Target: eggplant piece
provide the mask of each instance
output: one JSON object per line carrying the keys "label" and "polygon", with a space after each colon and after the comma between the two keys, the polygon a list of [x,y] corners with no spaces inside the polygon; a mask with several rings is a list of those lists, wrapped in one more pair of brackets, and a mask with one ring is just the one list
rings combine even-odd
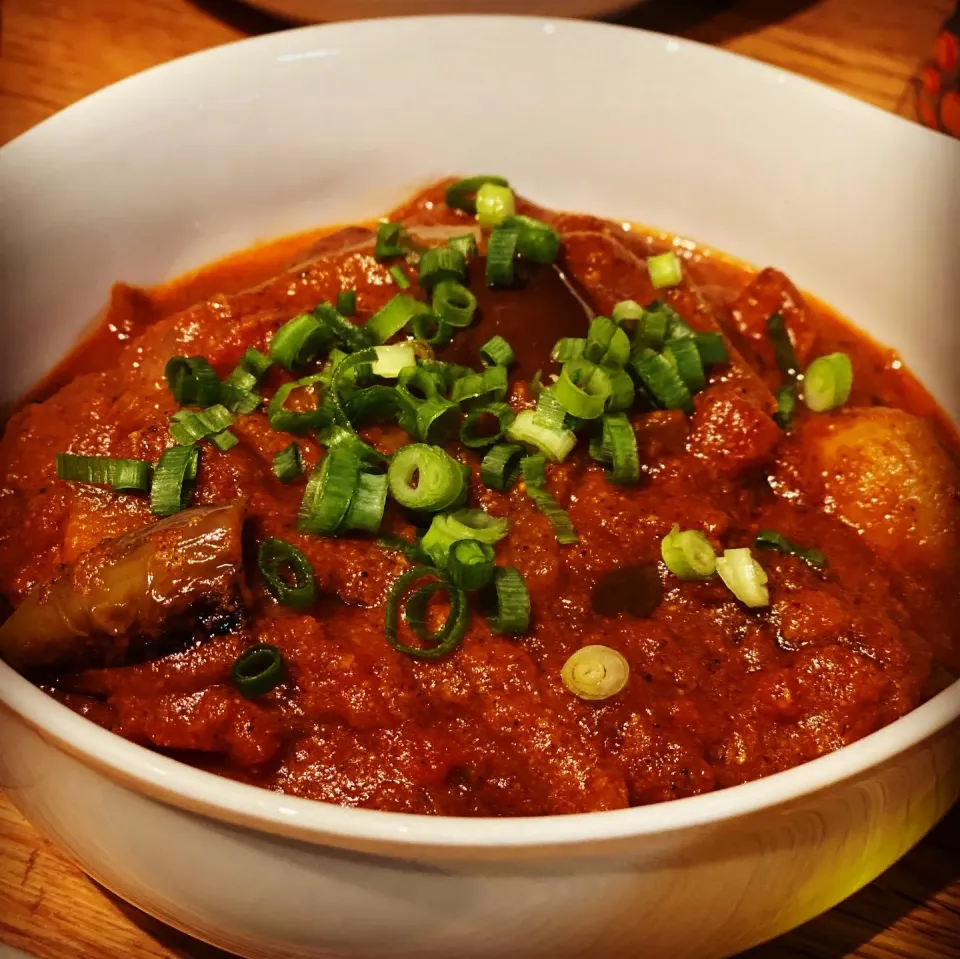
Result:
{"label": "eggplant piece", "polygon": [[242,574],[242,515],[236,505],[192,508],[118,538],[105,541],[67,567],[58,578],[33,590],[0,628],[0,655],[17,671],[41,668],[60,669],[122,664],[131,648],[155,644],[178,634],[200,630],[221,632],[242,613],[245,592]]}

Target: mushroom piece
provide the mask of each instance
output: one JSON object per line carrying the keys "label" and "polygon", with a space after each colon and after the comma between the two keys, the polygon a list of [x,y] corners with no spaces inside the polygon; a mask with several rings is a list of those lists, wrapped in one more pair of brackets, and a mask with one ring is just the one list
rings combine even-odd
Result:
{"label": "mushroom piece", "polygon": [[0,656],[19,671],[37,668],[76,668],[122,664],[131,648],[148,646],[172,635],[228,629],[241,613],[244,588],[242,577],[241,512],[235,505],[192,508],[115,539],[106,540],[71,564],[53,582],[36,587],[0,627]]}

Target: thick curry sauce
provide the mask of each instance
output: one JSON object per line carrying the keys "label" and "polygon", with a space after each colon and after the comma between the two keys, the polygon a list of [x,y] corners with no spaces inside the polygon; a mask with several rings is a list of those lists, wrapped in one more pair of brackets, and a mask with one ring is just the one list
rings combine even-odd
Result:
{"label": "thick curry sauce", "polygon": [[[553,224],[564,238],[558,265],[527,268],[516,290],[487,290],[481,260],[470,267],[480,318],[438,356],[476,367],[478,347],[497,331],[514,346],[510,401],[516,410],[532,406],[527,381],[538,368],[553,373],[549,349],[560,336],[583,336],[592,313],[609,314],[616,301],[665,299],[694,329],[724,331],[731,363],[713,370],[691,416],[673,410],[633,413],[643,476],[637,486],[616,487],[582,449],[549,470],[549,488],[575,524],[581,542],[562,547],[520,483],[504,494],[487,489],[478,479],[479,455],[450,446],[473,473],[471,504],[510,519],[510,534],[497,548],[497,562],[519,568],[530,592],[534,618],[527,636],[498,636],[476,615],[462,644],[443,660],[417,662],[384,641],[384,597],[409,562],[367,537],[324,538],[297,533],[296,518],[305,482],[278,483],[271,463],[292,437],[271,430],[262,411],[237,419],[235,449],[202,456],[194,503],[240,505],[244,519],[245,615],[186,646],[154,652],[126,665],[35,677],[52,696],[117,734],[214,772],[283,792],[346,805],[445,815],[537,815],[599,810],[663,801],[742,783],[800,764],[863,737],[916,707],[960,664],[955,577],[958,551],[956,437],[931,400],[892,353],[873,343],[772,269],[760,272],[672,237],[578,215],[554,214],[521,202],[521,210]],[[275,329],[300,312],[355,288],[361,323],[397,293],[386,267],[373,257],[369,227],[349,227],[261,246],[152,291],[117,285],[99,329],[11,416],[0,446],[0,591],[13,608],[104,542],[152,523],[146,499],[56,480],[53,454],[64,451],[155,460],[171,444],[167,423],[177,408],[164,383],[164,364],[175,354],[202,355],[225,377],[249,346],[265,351]],[[673,525],[702,530],[717,549],[751,545],[758,529],[772,529],[828,557],[823,571],[779,552],[756,554],[769,576],[770,607],[749,610],[720,581],[682,582],[665,569],[659,547]],[[789,432],[770,418],[779,375],[766,333],[766,319],[782,313],[801,364],[839,349],[853,360],[853,392],[844,409],[819,415],[800,409]],[[270,535],[294,543],[309,557],[321,592],[314,609],[296,614],[268,597],[255,566],[256,543]],[[631,666],[625,690],[601,703],[578,700],[560,682],[561,667],[574,650],[596,642],[617,649]],[[262,699],[245,699],[228,680],[234,660],[255,641],[277,645],[287,665],[287,679]],[[440,185],[421,193],[390,218],[421,230],[473,220],[443,205]],[[644,259],[670,247],[684,254],[684,284],[668,291],[652,290]],[[386,454],[408,440],[398,428],[377,426],[361,434]],[[388,506],[383,530],[413,538],[406,516]],[[324,454],[318,442],[300,439],[309,472]],[[264,385],[268,395],[289,377],[275,368]]]}

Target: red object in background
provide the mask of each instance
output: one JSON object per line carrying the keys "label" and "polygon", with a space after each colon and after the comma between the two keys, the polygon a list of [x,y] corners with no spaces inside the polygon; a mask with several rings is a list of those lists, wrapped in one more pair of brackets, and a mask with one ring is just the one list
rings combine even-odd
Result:
{"label": "red object in background", "polygon": [[926,63],[914,81],[914,99],[916,118],[925,125],[960,138],[960,4],[944,24],[934,46],[932,59]]}

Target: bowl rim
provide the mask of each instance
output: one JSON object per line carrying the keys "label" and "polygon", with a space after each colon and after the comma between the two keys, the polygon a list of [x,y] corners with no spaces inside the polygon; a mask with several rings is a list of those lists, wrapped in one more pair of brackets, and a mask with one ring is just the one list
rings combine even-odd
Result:
{"label": "bowl rim", "polygon": [[[267,832],[335,845],[395,846],[454,849],[458,851],[568,846],[662,834],[719,824],[789,802],[862,774],[936,735],[960,717],[960,681],[900,719],[843,749],[766,778],[693,797],[611,811],[535,817],[497,818],[442,817],[345,807],[292,796],[237,782],[187,765],[119,737],[61,705],[0,661],[0,703],[50,742],[137,791],[217,819]],[[282,46],[291,33],[334,37],[338,33],[389,29],[398,22],[437,26],[467,20],[500,21],[503,29],[541,27],[603,34],[624,32],[658,39],[698,55],[736,61],[768,82],[802,86],[839,108],[873,111],[877,119],[914,128],[911,137],[938,135],[808,79],[750,59],[698,43],[615,24],[566,20],[561,18],[490,15],[449,15],[441,16],[398,17],[307,26],[237,41],[164,63],[97,91],[20,135],[1,149],[8,156],[30,148],[52,126],[96,104],[107,108],[121,87],[124,93],[139,85],[147,86],[176,71],[193,68],[200,57],[212,65],[229,62],[238,51]]]}

